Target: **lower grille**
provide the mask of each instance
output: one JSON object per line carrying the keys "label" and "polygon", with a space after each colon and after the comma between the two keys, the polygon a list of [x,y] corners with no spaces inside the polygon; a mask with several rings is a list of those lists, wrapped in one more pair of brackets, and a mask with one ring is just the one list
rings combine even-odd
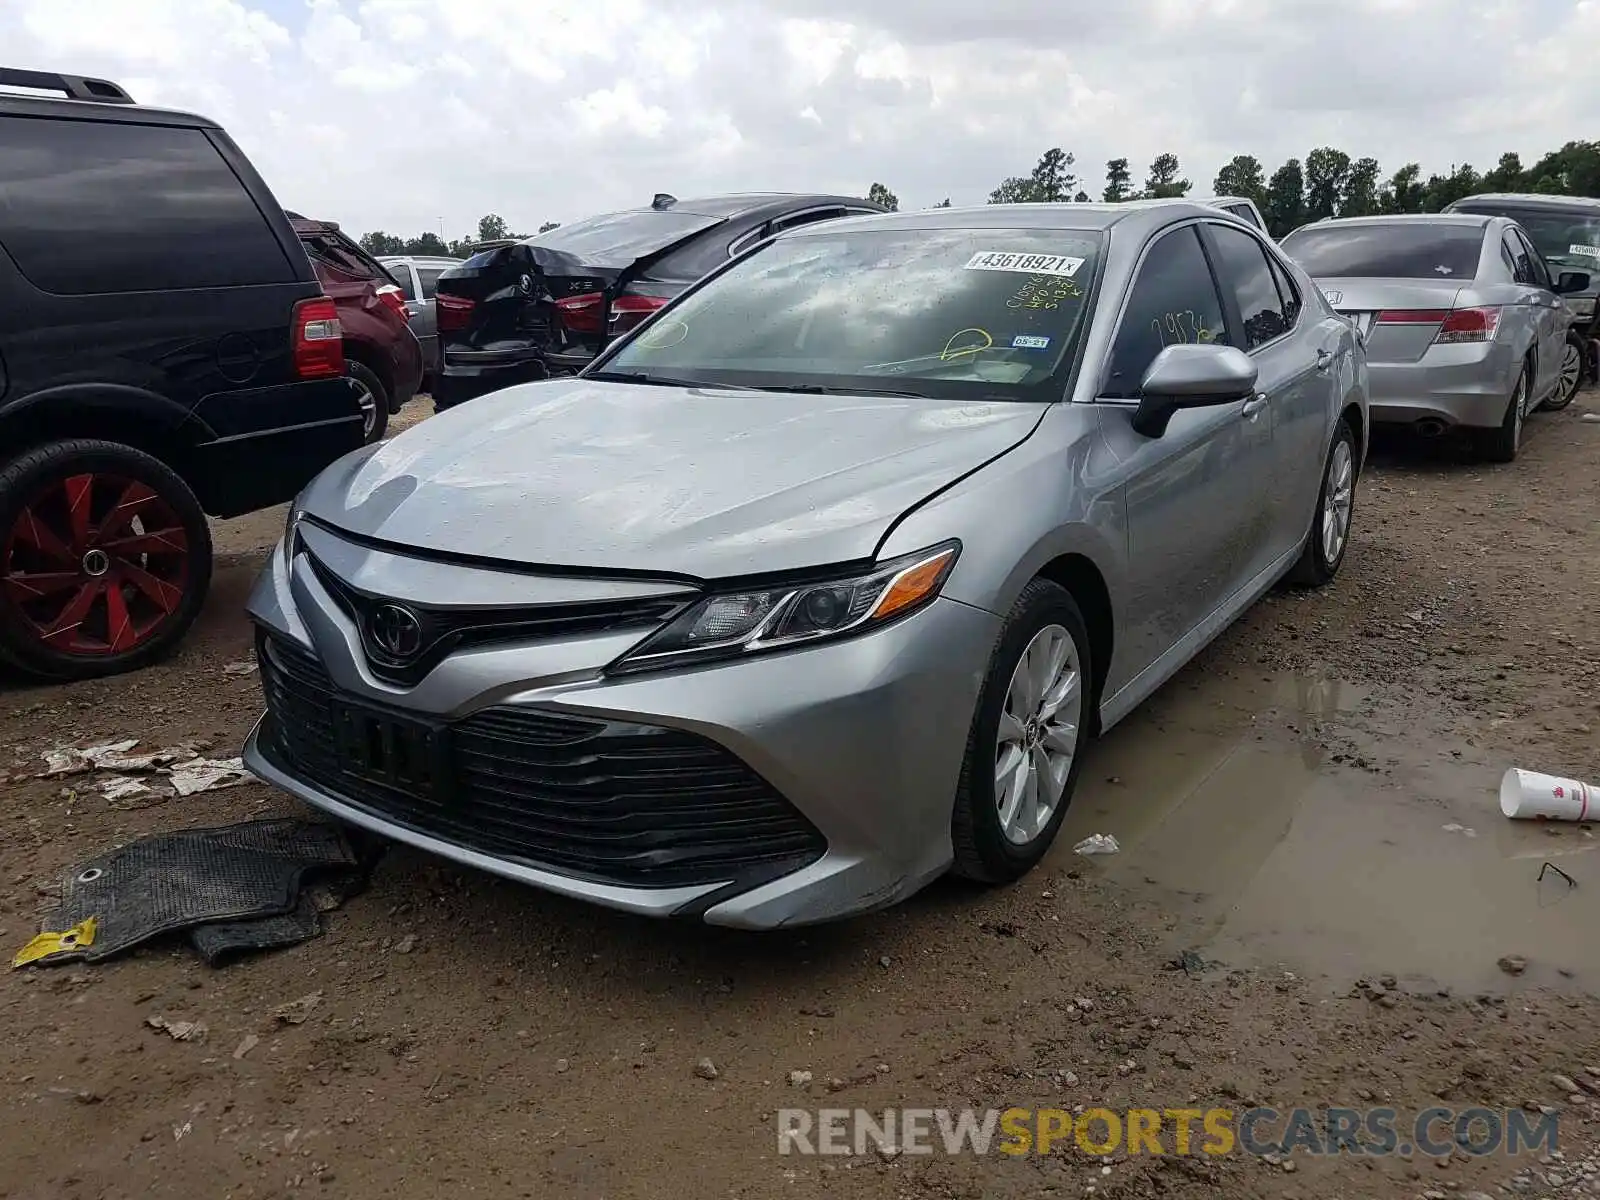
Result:
{"label": "lower grille", "polygon": [[257,648],[268,713],[260,748],[277,767],[385,820],[481,853],[596,881],[639,887],[690,886],[785,872],[819,858],[827,846],[820,833],[770,785],[724,747],[684,731],[507,706],[488,708],[456,722],[430,722],[401,710],[370,704],[336,690],[318,662],[277,640],[263,636]]}

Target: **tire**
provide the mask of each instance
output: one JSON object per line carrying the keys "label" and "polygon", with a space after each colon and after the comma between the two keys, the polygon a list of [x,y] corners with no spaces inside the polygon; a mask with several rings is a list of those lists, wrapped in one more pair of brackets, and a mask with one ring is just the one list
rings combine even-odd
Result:
{"label": "tire", "polygon": [[1568,407],[1576,396],[1584,375],[1585,346],[1581,335],[1571,330],[1565,340],[1556,391],[1541,407],[1546,411],[1559,411]]}
{"label": "tire", "polygon": [[191,627],[204,602],[213,572],[209,523],[190,489],[169,467],[146,453],[114,442],[70,439],[37,447],[0,470],[0,656],[30,674],[56,680],[94,679],[140,668],[166,655]]}
{"label": "tire", "polygon": [[347,362],[347,376],[363,391],[360,402],[363,411],[365,444],[369,445],[381,440],[385,435],[390,413],[388,392],[377,375],[363,363],[350,358]]}
{"label": "tire", "polygon": [[1501,425],[1493,429],[1472,430],[1474,443],[1480,457],[1488,461],[1502,464],[1514,461],[1520,449],[1523,427],[1528,411],[1531,360],[1525,360],[1512,391]]}
{"label": "tire", "polygon": [[[1006,620],[975,710],[952,814],[953,872],[963,879],[992,884],[1014,881],[1028,872],[1049,850],[1070,804],[1092,735],[1095,697],[1089,639],[1081,612],[1069,591],[1051,582],[1036,578],[1023,590]],[[1007,710],[1040,712],[1042,707],[1013,700],[1013,678],[1030,646],[1037,654],[1049,651],[1064,636],[1076,667],[1076,719],[1068,739],[1072,750],[1061,779],[1061,761],[1050,758],[1049,742],[1035,740],[1065,727],[1049,721],[1020,724],[1007,717]],[[1001,760],[1038,761],[1022,747],[1036,744],[1049,769],[1033,773],[1047,801],[1053,791],[1053,804],[1046,817],[1036,804],[1028,835],[1022,840],[1007,835],[999,803],[1007,798],[1006,789],[996,787]],[[1009,728],[1023,740],[1000,742],[1003,715]],[[1059,720],[1073,710],[1070,696],[1055,712]]]}
{"label": "tire", "polygon": [[[1347,420],[1340,418],[1325,461],[1316,506],[1301,554],[1286,576],[1292,585],[1307,588],[1321,587],[1332,581],[1337,574],[1348,549],[1353,521],[1355,493],[1358,479],[1356,438]],[[1330,537],[1330,521],[1342,510],[1342,530],[1336,538]],[[1330,495],[1335,498],[1330,506]]]}

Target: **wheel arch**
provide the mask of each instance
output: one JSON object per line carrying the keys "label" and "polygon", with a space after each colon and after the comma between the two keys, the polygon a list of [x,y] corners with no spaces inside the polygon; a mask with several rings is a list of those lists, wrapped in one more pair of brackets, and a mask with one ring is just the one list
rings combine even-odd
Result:
{"label": "wheel arch", "polygon": [[1093,692],[1090,710],[1098,733],[1100,702],[1115,647],[1115,622],[1110,592],[1103,574],[1093,560],[1081,553],[1070,552],[1057,556],[1044,564],[1035,577],[1045,579],[1062,587],[1072,595],[1082,615],[1089,634]]}
{"label": "wheel arch", "polygon": [[385,402],[392,414],[395,391],[392,364],[387,355],[374,344],[363,339],[346,336],[344,340],[344,350],[346,358],[362,364],[375,375],[385,391]]}
{"label": "wheel arch", "polygon": [[55,388],[29,395],[0,409],[0,458],[11,460],[47,442],[77,438],[90,438],[128,445],[164,462],[198,495],[203,491],[194,452],[196,446],[211,437],[210,431],[179,404],[160,395],[121,385],[80,385]]}

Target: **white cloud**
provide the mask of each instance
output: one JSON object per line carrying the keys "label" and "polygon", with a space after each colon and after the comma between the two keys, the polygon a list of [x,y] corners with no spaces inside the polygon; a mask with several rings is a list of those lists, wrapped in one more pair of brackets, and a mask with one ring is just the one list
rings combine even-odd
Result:
{"label": "white cloud", "polygon": [[1200,190],[1232,154],[1255,153],[1268,168],[1323,144],[1378,158],[1387,172],[1413,159],[1432,172],[1466,160],[1487,168],[1507,149],[1531,159],[1600,125],[1600,78],[1592,71],[1600,19],[1594,0],[920,0],[166,0],[2,0],[0,56],[9,65],[112,77],[145,102],[196,109],[226,124],[286,205],[363,230],[467,232],[489,210],[522,229],[645,201],[656,191],[837,190],[860,194],[881,179],[909,206],[982,201],[1003,176],[1025,172],[1052,145],[1074,152],[1087,191],[1098,193],[1106,159],[1128,156],[1137,178],[1154,155],[1171,150]]}

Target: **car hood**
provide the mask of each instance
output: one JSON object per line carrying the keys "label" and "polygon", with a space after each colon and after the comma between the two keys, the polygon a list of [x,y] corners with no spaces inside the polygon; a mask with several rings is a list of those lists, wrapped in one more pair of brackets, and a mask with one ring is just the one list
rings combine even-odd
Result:
{"label": "car hood", "polygon": [[777,393],[622,384],[569,378],[511,387],[441,413],[374,449],[345,458],[324,472],[300,499],[306,514],[349,533],[405,547],[525,564],[722,578],[868,559],[896,518],[942,487],[1022,442],[1036,426],[1046,406],[1026,403]]}

